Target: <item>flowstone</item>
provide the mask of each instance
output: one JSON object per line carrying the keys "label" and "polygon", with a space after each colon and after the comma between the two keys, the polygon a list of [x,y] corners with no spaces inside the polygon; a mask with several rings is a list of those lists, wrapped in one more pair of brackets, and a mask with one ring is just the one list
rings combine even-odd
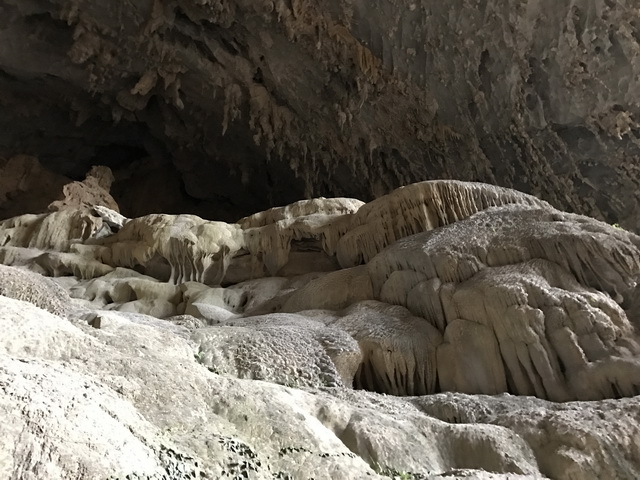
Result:
{"label": "flowstone", "polygon": [[[0,224],[0,261],[16,266],[0,266],[0,319],[5,333],[0,342],[0,410],[15,419],[4,423],[1,457],[8,477],[69,479],[117,473],[116,478],[268,478],[376,478],[376,474],[404,478],[638,478],[640,471],[637,412],[640,389],[637,282],[640,277],[640,237],[586,217],[565,213],[524,194],[479,184],[437,181],[409,186],[365,205],[348,199],[316,199],[256,214],[235,224],[209,222],[192,215],[153,215],[128,220],[105,208],[67,206],[53,213],[9,219]],[[53,425],[61,426],[64,436],[55,436]],[[34,441],[44,431],[44,444]],[[106,448],[110,454],[94,460]]]}

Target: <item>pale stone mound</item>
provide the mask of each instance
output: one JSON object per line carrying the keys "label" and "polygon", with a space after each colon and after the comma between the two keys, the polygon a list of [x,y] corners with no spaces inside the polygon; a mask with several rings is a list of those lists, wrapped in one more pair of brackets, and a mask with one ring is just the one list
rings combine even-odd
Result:
{"label": "pale stone mound", "polygon": [[213,285],[235,283],[268,275],[297,275],[315,271],[331,271],[340,268],[333,256],[340,236],[347,231],[350,214],[360,206],[361,202],[350,199],[315,199],[260,213],[242,220],[237,224],[207,221],[193,215],[150,215],[129,221],[114,235],[95,242],[108,248],[102,252],[100,260],[109,265],[140,269],[151,276],[177,284],[192,281]]}
{"label": "pale stone mound", "polygon": [[198,329],[191,338],[198,350],[197,357],[199,361],[216,373],[242,378],[264,380],[289,386],[304,387],[338,387],[351,386],[362,359],[358,343],[343,330],[326,326],[303,316],[288,314],[272,314],[245,319],[229,320],[224,326]]}
{"label": "pale stone mound", "polygon": [[18,268],[0,265],[0,295],[11,298],[28,302],[38,307],[60,316],[65,316],[67,313],[71,304],[71,299],[67,291],[51,280],[35,273],[24,270]]}
{"label": "pale stone mound", "polygon": [[421,478],[452,473],[460,469],[474,469],[481,479],[485,470],[504,475],[539,476],[534,451],[517,434],[505,427],[490,425],[468,425],[452,426],[423,414],[410,404],[392,397],[364,395],[349,400],[342,389],[300,391],[264,382],[232,379],[215,374],[198,363],[198,352],[172,328],[159,327],[159,322],[125,317],[116,312],[105,312],[101,329],[74,324],[16,300],[0,297],[0,315],[6,335],[0,336],[0,408],[4,421],[0,423],[0,451],[7,460],[0,463],[3,478],[42,478],[66,480],[80,476],[102,478],[112,474],[117,478],[240,478],[257,479],[280,478],[382,478],[390,473]]}
{"label": "pale stone mound", "polygon": [[97,215],[91,214],[89,210],[70,208],[51,213],[34,215],[27,214],[5,220],[0,222],[0,247],[6,246],[52,250],[63,252],[69,251],[71,245],[76,242],[82,242],[95,236],[103,226],[103,220]]}
{"label": "pale stone mound", "polygon": [[442,334],[425,319],[413,315],[403,307],[372,301],[364,301],[353,305],[339,313],[332,326],[343,329],[357,340],[362,352],[362,360],[354,380],[354,387],[394,395],[423,395],[434,391],[437,384],[436,357],[437,349],[442,342]]}
{"label": "pale stone mound", "polygon": [[[310,257],[311,262],[319,263],[323,261],[328,264],[327,257],[333,256],[338,240],[348,229],[351,214],[339,215],[310,214],[306,216],[291,218],[268,224],[262,227],[245,229],[244,234],[247,250],[255,257],[261,258],[267,273],[271,275],[278,275],[289,265],[294,253],[307,253],[304,257],[296,259],[298,263],[306,257]],[[331,262],[329,268],[323,266],[323,270],[334,270],[340,267],[337,263]]]}
{"label": "pale stone mound", "polygon": [[[108,192],[113,181],[113,175],[108,167],[96,166],[91,169],[84,181],[69,183],[62,188],[62,199],[52,202],[47,209],[52,213],[28,214],[19,216],[0,222],[0,247],[8,246],[65,252],[75,243],[81,243],[91,238],[107,236],[118,230],[126,220],[118,211],[118,205]],[[41,168],[35,159],[15,157],[4,167],[11,169],[15,175],[22,168],[37,170]],[[4,181],[0,186],[0,204],[2,201]],[[47,189],[53,187],[48,184]]]}
{"label": "pale stone mound", "polygon": [[128,221],[119,232],[100,241],[100,244],[110,248],[103,250],[102,261],[110,265],[131,268],[140,268],[146,273],[154,277],[177,284],[189,281],[196,281],[213,284],[220,283],[224,275],[228,254],[239,250],[244,245],[239,227],[221,222],[208,222],[194,215],[168,215],[155,214]]}
{"label": "pale stone mound", "polygon": [[[437,348],[442,342],[442,334],[425,319],[413,315],[406,308],[370,300],[355,303],[339,312],[336,308],[307,310],[294,314],[271,314],[231,319],[223,323],[261,331],[265,328],[279,328],[283,325],[297,329],[316,331],[321,325],[334,331],[345,332],[356,342],[355,349],[342,350],[341,356],[329,355],[340,373],[346,360],[350,374],[344,385],[395,395],[419,395],[434,391],[437,384],[436,359]],[[237,359],[245,352],[234,350]],[[313,295],[306,291],[305,296],[311,297],[309,302],[313,302]],[[305,345],[308,352],[314,351]],[[333,276],[329,274],[321,279]],[[343,379],[348,377],[341,373]],[[266,356],[264,361],[269,363]]]}
{"label": "pale stone mound", "polygon": [[117,211],[111,209],[107,207],[100,205],[92,205],[91,209],[97,214],[111,227],[117,230],[121,229],[124,224],[129,220]]}
{"label": "pale stone mound", "polygon": [[177,286],[159,281],[155,278],[144,275],[132,270],[123,268],[117,268],[102,276],[81,281],[70,288],[71,297],[87,300],[95,307],[112,310],[150,315],[160,318],[170,317],[180,313],[184,313],[184,308],[179,308],[183,300],[182,290]]}
{"label": "pale stone mound", "polygon": [[139,478],[157,478],[188,479],[200,474],[203,461],[162,439],[161,430],[147,421],[133,406],[114,391],[90,377],[53,363],[34,360],[27,362],[1,356],[0,361],[0,382],[5,386],[0,393],[0,414],[3,419],[0,426],[0,452],[12,452],[12,456],[0,462],[0,475],[4,478],[36,479],[105,478],[129,478],[133,472]]}
{"label": "pale stone mound", "polygon": [[[589,402],[552,403],[531,397],[514,397],[509,395],[489,396],[473,396],[447,393],[420,397],[408,400],[426,414],[453,424],[492,424],[504,426],[515,432],[531,446],[535,453],[540,472],[551,478],[570,479],[574,478],[595,479],[632,479],[637,477],[640,463],[640,444],[636,440],[640,434],[640,397],[626,399]],[[606,438],[607,447],[603,448],[602,438]],[[618,434],[605,433],[614,429]]]}
{"label": "pale stone mound", "polygon": [[[533,197],[485,185],[440,181],[409,186],[364,206],[350,199],[316,199],[266,211],[232,224],[206,221],[193,215],[152,215],[130,220],[105,207],[68,207],[47,215],[28,215],[0,222],[0,262],[22,268],[0,267],[0,414],[0,476],[10,478],[195,478],[468,478],[640,479],[639,427],[640,367],[638,279],[640,275],[640,238],[589,218],[559,212]],[[582,403],[552,404],[542,399],[557,401],[633,397],[629,399]],[[496,394],[495,398],[438,391]],[[55,282],[32,272],[55,276]]]}
{"label": "pale stone mound", "polygon": [[[31,249],[19,247],[5,246],[0,248],[0,263],[4,265],[18,267],[32,267],[34,260],[42,254],[42,251],[38,249]],[[41,274],[45,272],[37,272]]]}
{"label": "pale stone mound", "polygon": [[41,268],[44,275],[55,277],[70,276],[74,276],[80,279],[89,279],[104,276],[114,270],[114,268],[92,258],[83,256],[76,253],[70,253],[50,251],[40,254],[29,263],[29,268],[33,270],[36,266]]}
{"label": "pale stone mound", "polygon": [[[62,211],[47,215],[18,217],[0,224],[0,245],[67,251],[75,244],[90,240],[92,244],[103,246],[86,253],[93,260],[115,267],[136,268],[153,277],[176,284],[188,281],[196,281],[210,285],[229,284],[269,275],[290,276],[322,271],[329,271],[366,262],[382,249],[402,237],[450,223],[490,206],[511,203],[547,205],[533,197],[509,190],[482,184],[448,181],[433,181],[403,187],[361,208],[362,202],[346,198],[305,200],[288,206],[271,209],[240,220],[238,224],[206,221],[194,215],[150,215],[129,221],[99,201],[91,209],[85,200],[61,204]],[[87,178],[101,185],[109,180],[100,181],[90,174]]]}
{"label": "pale stone mound", "polygon": [[[254,255],[262,257],[267,271],[270,275],[282,274],[287,265],[313,262],[316,268],[307,267],[304,271],[297,271],[298,274],[314,271],[330,271],[340,267],[334,262],[328,263],[328,257],[333,257],[340,237],[345,234],[350,224],[352,215],[365,203],[358,200],[347,198],[318,198],[296,202],[288,206],[275,208],[241,219],[238,223],[245,231],[246,248]],[[299,258],[290,258],[297,253]],[[315,256],[309,255],[315,251]]]}
{"label": "pale stone mound", "polygon": [[200,328],[206,327],[208,323],[204,320],[191,315],[183,314],[182,315],[178,315],[167,318],[166,320],[176,325],[181,326],[192,332]]}
{"label": "pale stone mound", "polygon": [[308,200],[302,200],[283,207],[277,207],[261,212],[252,215],[239,220],[238,224],[244,229],[260,227],[275,223],[281,221],[312,215],[341,215],[352,214],[358,211],[365,203],[359,200],[350,198],[325,198],[322,197]]}
{"label": "pale stone mound", "polygon": [[400,240],[372,260],[368,265],[375,293],[381,301],[402,305],[428,321],[443,334],[444,342],[437,348],[438,389],[474,393],[497,393],[505,391],[555,400],[594,399],[640,394],[640,350],[635,329],[618,303],[631,294],[640,270],[640,240],[634,235],[588,218],[545,209],[522,206],[508,206],[490,209],[440,229]]}
{"label": "pale stone mound", "polygon": [[373,298],[373,291],[370,278],[366,267],[361,266],[348,269],[344,269],[321,276],[308,282],[294,291],[287,299],[281,308],[282,312],[296,312],[304,310],[316,309],[341,310],[357,302]]}
{"label": "pale stone mound", "polygon": [[366,263],[386,247],[400,239],[413,234],[430,230],[459,221],[490,207],[511,204],[519,204],[551,208],[549,204],[532,196],[513,190],[486,184],[446,180],[436,180],[417,183],[402,187],[361,207],[351,218],[348,232],[341,237],[337,247],[337,257],[341,267],[349,267]]}

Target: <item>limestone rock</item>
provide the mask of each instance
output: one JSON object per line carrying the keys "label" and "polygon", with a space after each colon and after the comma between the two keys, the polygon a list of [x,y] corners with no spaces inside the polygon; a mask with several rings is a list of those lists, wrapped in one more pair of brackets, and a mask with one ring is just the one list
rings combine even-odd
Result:
{"label": "limestone rock", "polygon": [[295,315],[273,314],[262,317],[258,316],[245,320],[226,321],[224,326],[200,329],[191,337],[197,347],[199,361],[216,373],[242,378],[266,380],[288,386],[305,387],[340,387],[352,385],[357,370],[361,362],[361,354],[357,342],[342,329],[331,328]]}
{"label": "limestone rock", "polygon": [[[410,400],[422,411],[452,424],[474,424],[481,423],[505,426],[524,438],[534,451],[541,473],[551,478],[571,478],[576,475],[583,478],[634,478],[640,451],[632,439],[637,438],[639,427],[637,420],[640,406],[640,397],[612,401],[557,403],[552,403],[533,398],[513,397],[509,395],[489,396],[470,396],[455,394],[439,394]],[[610,448],[602,449],[600,441],[603,437],[608,439]],[[614,425],[619,434],[613,436],[608,433]],[[558,435],[563,436],[563,440],[557,443]]]}
{"label": "limestone rock", "polygon": [[[264,212],[234,224],[207,221],[192,215],[153,215],[128,220],[109,210],[67,207],[58,212],[7,219],[0,226],[0,261],[21,267],[0,266],[0,415],[12,418],[1,423],[0,468],[6,477],[71,479],[81,475],[157,478],[383,478],[638,478],[640,471],[637,413],[640,383],[638,280],[640,276],[640,239],[634,234],[585,217],[561,212],[526,195],[485,185],[438,181],[409,186],[368,205],[345,199],[318,199]],[[341,251],[357,265],[343,268],[337,260]],[[92,219],[80,235],[77,229],[85,217]],[[97,451],[111,452],[96,461]],[[34,272],[56,276],[48,280]]]}
{"label": "limestone rock", "polygon": [[97,204],[92,205],[92,210],[102,218],[105,223],[114,231],[119,231],[128,220],[127,218],[120,214],[116,211],[102,205]]}
{"label": "limestone rock", "polygon": [[160,282],[154,278],[143,275],[131,270],[121,268],[117,268],[100,277],[90,279],[79,282],[71,288],[71,295],[77,298],[81,298],[91,301],[93,305],[102,308],[151,315],[161,318],[173,316],[184,311],[178,312],[183,299],[181,289],[173,285]]}
{"label": "limestone rock", "polygon": [[471,393],[496,393],[507,391],[560,401],[570,399],[594,399],[640,394],[640,354],[637,332],[618,302],[633,294],[640,267],[639,239],[634,235],[584,217],[525,206],[508,206],[487,210],[448,226],[401,240],[373,259],[368,266],[376,294],[381,300],[402,305],[427,320],[443,334],[444,342],[438,349],[438,376],[441,389]]}
{"label": "limestone rock", "polygon": [[63,199],[53,202],[48,209],[55,211],[70,207],[90,207],[99,206],[106,207],[117,212],[119,211],[118,205],[109,192],[114,179],[112,172],[108,167],[102,166],[93,166],[82,182],[73,182],[64,186],[62,191]]}
{"label": "limestone rock", "polygon": [[[20,263],[44,274],[72,275],[81,280],[70,286],[73,296],[101,308],[166,318],[184,314],[195,316],[210,325],[226,324],[239,315],[246,317],[275,312],[330,311],[321,320],[326,327],[338,325],[358,342],[362,360],[355,378],[356,385],[386,393],[405,395],[447,390],[474,393],[511,392],[556,400],[601,398],[634,395],[640,383],[638,331],[623,309],[632,305],[640,263],[640,240],[634,235],[584,217],[562,213],[530,196],[489,186],[439,180],[410,186],[363,206],[346,199],[308,201],[262,213],[236,224],[206,221],[194,216],[151,215],[125,222],[120,230],[107,237],[67,240],[45,240],[50,236],[69,239],[81,210],[68,209],[42,217],[5,220],[4,233],[12,243],[68,249],[68,253],[47,252],[30,260],[13,247],[11,253]],[[211,287],[199,282],[220,284],[233,258],[251,257],[248,265],[262,264],[258,278],[284,263],[302,261],[291,252],[298,241],[317,241],[316,252],[344,258],[347,251],[358,264],[393,242],[364,266],[281,279],[258,279],[225,287]],[[384,303],[369,305],[359,314],[348,309],[359,302],[376,299]],[[384,334],[361,331],[365,317]],[[408,311],[391,313],[384,304],[404,306]],[[43,240],[34,244],[28,233],[35,230]],[[234,349],[227,360],[243,355]],[[53,223],[60,214],[68,223]],[[135,273],[133,267],[152,276]]]}
{"label": "limestone rock", "polygon": [[194,215],[151,215],[128,221],[116,235],[102,239],[101,244],[110,248],[104,253],[103,261],[108,264],[129,268],[141,267],[155,277],[177,283],[192,281],[215,284],[219,283],[224,275],[227,255],[238,250],[243,246],[241,233],[239,227],[221,222],[207,222]]}
{"label": "limestone rock", "polygon": [[502,205],[519,204],[551,208],[548,204],[534,197],[511,190],[484,184],[454,181],[427,181],[409,185],[395,190],[389,194],[373,200],[358,210],[350,220],[348,231],[340,239],[337,246],[337,258],[343,268],[367,262],[386,247],[400,239],[413,234],[431,230],[466,218],[488,208]]}
{"label": "limestone rock", "polygon": [[339,313],[332,325],[346,331],[358,341],[363,357],[354,382],[354,387],[395,395],[423,395],[435,390],[438,376],[436,356],[437,350],[442,341],[442,334],[424,319],[413,315],[404,308],[373,301],[364,301],[353,305]]}
{"label": "limestone rock", "polygon": [[[315,272],[332,271],[344,266],[354,266],[367,261],[389,244],[402,237],[452,222],[494,205],[517,202],[548,207],[546,203],[520,193],[481,184],[445,181],[434,181],[403,187],[361,209],[361,202],[350,199],[315,199],[259,213],[233,224],[207,221],[193,215],[151,215],[128,221],[99,206],[93,208],[94,214],[89,214],[83,209],[68,208],[61,212],[39,217],[26,216],[0,224],[0,235],[5,232],[7,245],[25,247],[68,249],[74,241],[92,239],[92,244],[104,247],[91,253],[96,261],[116,267],[137,268],[161,280],[177,283],[195,281],[212,285],[235,283],[267,275],[292,276]],[[61,221],[71,223],[65,235],[60,225]],[[30,238],[37,231],[37,243]]]}
{"label": "limestone rock", "polygon": [[[495,444],[495,454],[490,461],[482,454],[463,460],[426,447],[434,442],[427,436],[405,454],[409,432],[405,432],[406,419],[396,418],[374,403],[359,407],[334,397],[329,393],[298,391],[262,382],[233,380],[216,375],[197,364],[192,347],[171,329],[159,328],[151,323],[134,323],[115,312],[109,313],[102,329],[78,326],[23,303],[0,296],[0,317],[10,335],[2,337],[0,352],[4,385],[0,404],[12,422],[2,422],[3,439],[17,455],[17,462],[2,462],[3,468],[27,478],[49,471],[51,478],[67,479],[81,472],[100,472],[110,469],[118,475],[185,478],[194,471],[213,478],[246,475],[250,478],[271,478],[274,472],[294,477],[341,478],[379,478],[372,469],[383,466],[400,471],[444,471],[473,463],[500,471],[535,472],[535,463],[527,446],[502,427],[477,428],[482,440],[461,429],[453,435],[469,445]],[[426,428],[440,435],[447,435],[448,427],[416,412],[411,416],[417,430]],[[16,410],[18,399],[26,396],[32,400],[28,410]],[[107,447],[109,454],[96,462],[96,451]],[[70,433],[67,437],[54,434],[52,424]],[[66,455],[43,455],[43,450],[66,451]],[[32,332],[30,341],[14,342],[27,332]],[[83,441],[94,435],[100,438],[97,443]],[[179,404],[182,413],[166,406]],[[68,438],[78,438],[78,443],[65,443]],[[132,452],[136,452],[135,461],[127,461]],[[107,429],[100,436],[95,428]],[[38,321],[44,328],[34,328]],[[514,460],[504,456],[506,450]]]}
{"label": "limestone rock", "polygon": [[5,220],[0,222],[0,246],[9,246],[47,250],[54,250],[65,252],[69,250],[74,242],[86,240],[93,237],[101,230],[103,223],[101,217],[92,215],[88,210],[70,208],[46,214],[27,214]]}
{"label": "limestone rock", "polygon": [[[162,440],[162,431],[147,421],[128,401],[124,400],[114,391],[105,387],[90,377],[51,363],[40,361],[21,361],[3,356],[0,360],[0,381],[6,386],[0,395],[0,410],[2,417],[0,448],[4,458],[0,465],[0,473],[3,477],[31,479],[41,478],[62,479],[77,477],[94,478],[135,474],[149,478],[167,478],[184,479],[200,474],[202,461]],[[11,450],[14,454],[8,459],[4,453]]]}
{"label": "limestone rock", "polygon": [[166,320],[176,325],[183,326],[189,331],[192,332],[197,329],[207,326],[207,321],[187,314],[181,314],[183,315],[178,315],[167,318]]}
{"label": "limestone rock", "polygon": [[33,269],[34,260],[38,257],[42,255],[42,251],[38,249],[8,246],[0,247],[0,263],[9,266],[21,267],[28,266]]}
{"label": "limestone rock", "polygon": [[313,215],[344,215],[356,213],[365,203],[357,199],[345,198],[331,198],[327,199],[322,197],[309,200],[298,201],[283,207],[277,207],[251,215],[240,220],[238,222],[244,229],[260,227],[286,220]]}
{"label": "limestone rock", "polygon": [[41,276],[21,269],[0,265],[0,295],[11,298],[28,302],[38,307],[57,315],[64,316],[67,312],[71,303],[69,295],[63,288],[51,280]]}
{"label": "limestone rock", "polygon": [[87,279],[104,276],[112,271],[113,267],[104,264],[92,258],[85,258],[75,253],[46,252],[34,259],[33,263],[41,268],[44,275],[55,277],[71,275],[81,279]]}
{"label": "limestone rock", "polygon": [[316,309],[341,310],[356,302],[373,298],[373,291],[370,278],[366,267],[356,267],[329,273],[308,282],[303,286],[299,288],[289,297],[281,308],[282,311],[289,312]]}
{"label": "limestone rock", "polygon": [[[270,478],[279,471],[294,478],[385,478],[374,473],[450,478],[543,478],[541,468],[551,478],[570,479],[569,474],[594,479],[594,463],[579,461],[588,455],[613,460],[610,441],[636,455],[637,446],[626,443],[638,430],[635,422],[622,422],[615,405],[631,416],[639,404],[635,398],[624,404],[586,404],[595,414],[606,413],[595,423],[585,423],[575,438],[561,430],[572,422],[572,406],[561,407],[543,401],[518,403],[522,415],[531,417],[530,423],[515,422],[513,402],[455,395],[403,399],[341,389],[301,391],[263,382],[223,378],[198,364],[196,350],[173,329],[161,328],[158,323],[130,319],[116,312],[107,313],[101,330],[71,323],[22,302],[0,296],[0,317],[7,333],[0,343],[0,369],[4,387],[0,392],[0,409],[9,421],[2,422],[2,454],[15,453],[17,461],[1,462],[4,476],[19,474],[28,479],[46,471],[50,478],[70,479],[79,472],[137,476],[186,478],[194,472],[212,478]],[[452,424],[435,401],[443,398],[463,410],[477,413],[480,423]],[[557,440],[555,458],[542,458],[550,442],[536,427],[546,414],[557,419],[543,428]],[[637,462],[617,458],[619,478],[631,478],[638,473]],[[17,410],[22,398],[30,398],[29,408]],[[587,444],[577,441],[587,431],[590,439]],[[435,419],[424,412],[443,418],[446,422]],[[44,455],[53,449],[61,455]]]}
{"label": "limestone rock", "polygon": [[362,203],[351,199],[315,199],[284,208],[260,213],[234,224],[206,221],[194,215],[150,215],[129,221],[118,233],[99,242],[110,249],[102,258],[105,263],[129,268],[138,267],[155,277],[177,283],[193,281],[214,285],[234,283],[270,275],[298,275],[315,271],[331,271],[340,267],[333,258],[337,242],[348,226],[349,217]]}
{"label": "limestone rock", "polygon": [[25,155],[17,155],[7,159],[0,159],[0,220],[13,217],[27,213],[42,213],[46,211],[49,204],[58,199],[64,185],[68,183],[69,179],[61,175],[52,172],[41,165],[37,158]]}

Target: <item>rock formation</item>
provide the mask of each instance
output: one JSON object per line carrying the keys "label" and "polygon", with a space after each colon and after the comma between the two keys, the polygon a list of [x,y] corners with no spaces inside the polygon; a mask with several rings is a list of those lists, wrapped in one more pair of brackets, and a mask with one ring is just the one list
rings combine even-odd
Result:
{"label": "rock formation", "polygon": [[640,473],[640,348],[637,283],[640,273],[640,236],[588,217],[563,212],[532,196],[491,185],[453,181],[432,181],[409,185],[366,204],[347,198],[305,200],[255,214],[234,223],[204,220],[194,215],[153,214],[128,220],[104,205],[92,206],[76,195],[48,213],[18,216],[0,222],[0,300],[4,335],[0,344],[0,428],[0,470],[6,478],[418,478],[637,478]]}
{"label": "rock formation", "polygon": [[466,0],[435,1],[257,0],[0,0],[0,365],[0,477],[15,479],[411,479],[467,478],[640,479],[640,236],[640,170],[635,166],[640,153],[640,10],[632,0],[579,2]]}
{"label": "rock formation", "polygon": [[[193,213],[208,219],[234,221],[253,212],[315,196],[350,196],[370,200],[404,184],[438,177],[487,182],[531,193],[561,209],[588,215],[634,230],[640,229],[639,173],[634,165],[640,151],[638,118],[640,15],[633,0],[562,3],[478,0],[384,2],[331,0],[320,2],[272,0],[141,0],[136,2],[68,0],[1,0],[0,11],[0,156],[8,158],[25,153],[37,156],[50,177],[82,180],[92,165],[107,165],[115,172],[114,194],[125,215],[132,217],[150,213]],[[8,214],[37,213],[26,209]]]}

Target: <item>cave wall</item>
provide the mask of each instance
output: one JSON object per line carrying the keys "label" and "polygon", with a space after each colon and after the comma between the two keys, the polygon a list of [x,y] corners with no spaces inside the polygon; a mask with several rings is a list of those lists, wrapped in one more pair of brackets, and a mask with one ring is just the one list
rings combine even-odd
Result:
{"label": "cave wall", "polygon": [[190,211],[206,217],[228,220],[306,196],[352,196],[367,200],[413,181],[441,178],[482,181],[515,188],[539,196],[560,208],[590,215],[633,229],[640,227],[640,207],[638,203],[640,132],[637,120],[640,94],[640,13],[632,1],[499,1],[291,0],[140,0],[135,2],[66,0],[0,0],[0,155],[33,154],[53,173],[79,180],[94,163],[111,166],[117,179],[113,189],[124,213],[131,216],[154,211]]}

